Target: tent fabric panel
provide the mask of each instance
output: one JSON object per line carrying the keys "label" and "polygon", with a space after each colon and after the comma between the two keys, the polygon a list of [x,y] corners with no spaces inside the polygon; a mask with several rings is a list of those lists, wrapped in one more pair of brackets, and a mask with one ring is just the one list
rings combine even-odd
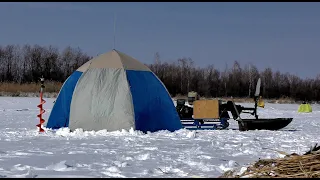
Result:
{"label": "tent fabric panel", "polygon": [[51,111],[49,118],[46,125],[47,128],[57,129],[63,127],[68,127],[69,124],[70,106],[72,99],[73,93],[76,85],[79,79],[83,73],[78,71],[76,71],[70,75],[61,88],[56,100]]}
{"label": "tent fabric panel", "polygon": [[182,128],[181,122],[172,100],[166,89],[163,85],[153,73],[149,71],[142,71],[126,70],[127,76],[131,91],[132,95],[134,109],[136,129],[145,132],[149,131],[152,132],[160,130],[165,130],[174,131]]}
{"label": "tent fabric panel", "polygon": [[73,130],[79,128],[87,130],[96,130],[94,131],[105,129],[109,131],[121,130],[122,129],[128,130],[135,127],[133,106],[132,103],[132,99],[126,76],[124,69],[114,68],[89,68],[83,75],[76,86],[73,99],[71,103],[70,122],[70,129]]}

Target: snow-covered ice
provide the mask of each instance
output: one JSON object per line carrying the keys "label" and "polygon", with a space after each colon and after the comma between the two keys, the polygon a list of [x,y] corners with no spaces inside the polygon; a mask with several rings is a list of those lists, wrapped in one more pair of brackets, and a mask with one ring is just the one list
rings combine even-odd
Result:
{"label": "snow-covered ice", "polygon": [[[261,117],[294,117],[293,122],[283,130],[277,131],[255,131],[241,132],[237,130],[197,131],[191,131],[183,129],[175,132],[162,131],[144,134],[134,130],[109,132],[103,130],[96,132],[78,130],[71,132],[66,128],[55,131],[48,130],[44,133],[38,133],[36,127],[38,120],[36,116],[39,112],[37,106],[39,98],[26,98],[0,97],[0,177],[121,177],[218,177],[225,171],[237,167],[241,168],[261,158],[272,158],[281,157],[280,151],[291,153],[303,153],[316,143],[320,142],[319,130],[320,126],[320,105],[312,105],[313,112],[306,114],[297,114],[298,104],[266,104],[265,108],[258,111]],[[47,121],[54,100],[47,98],[44,107],[46,111],[43,118]],[[230,128],[238,128],[235,120],[230,120]],[[247,106],[254,106],[251,104],[243,104]],[[241,117],[249,116],[246,114]]]}

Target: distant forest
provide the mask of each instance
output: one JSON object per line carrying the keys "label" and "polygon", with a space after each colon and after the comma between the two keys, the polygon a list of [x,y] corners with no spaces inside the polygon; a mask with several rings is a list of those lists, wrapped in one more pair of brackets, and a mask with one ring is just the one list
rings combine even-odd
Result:
{"label": "distant forest", "polygon": [[[262,71],[258,71],[257,67],[253,64],[246,64],[242,66],[236,61],[229,67],[222,70],[216,69],[213,64],[203,68],[197,67],[194,61],[190,58],[180,58],[173,62],[161,61],[159,53],[155,53],[154,63],[150,64],[146,64],[161,80],[165,85],[172,96],[185,95],[190,91],[197,91],[201,96],[210,97],[252,97],[254,93],[257,80],[261,77],[261,95],[265,98],[271,99],[290,98],[297,100],[307,100],[320,101],[320,73],[317,77],[310,79],[302,79],[298,76],[287,73],[282,73],[278,71],[274,71],[270,68],[266,68]],[[64,82],[70,74],[83,64],[92,58],[79,48],[67,47],[61,51],[57,48],[52,46],[28,45],[23,46],[15,45],[0,46],[0,82],[8,82],[25,83],[38,82],[42,75],[48,81]]]}

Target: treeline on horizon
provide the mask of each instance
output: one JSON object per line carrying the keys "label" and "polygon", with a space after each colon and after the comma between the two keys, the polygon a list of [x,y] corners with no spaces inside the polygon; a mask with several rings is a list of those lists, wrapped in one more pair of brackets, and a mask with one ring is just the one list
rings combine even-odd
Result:
{"label": "treeline on horizon", "polygon": [[[150,64],[146,64],[159,78],[165,85],[172,96],[185,95],[190,91],[197,91],[201,96],[208,97],[252,97],[254,93],[257,80],[261,77],[261,95],[265,98],[274,99],[285,98],[291,98],[297,100],[320,101],[320,75],[314,78],[303,79],[295,75],[288,73],[282,73],[278,71],[274,71],[268,67],[260,72],[254,64],[246,64],[242,66],[236,61],[229,67],[222,70],[215,68],[213,64],[203,68],[197,67],[191,58],[180,58],[175,61],[170,62],[161,60],[159,53],[155,53],[154,63]],[[18,45],[12,45],[0,46],[0,82],[14,82],[22,84],[35,82],[39,82],[39,79],[42,75],[47,81],[64,82],[73,71],[89,60],[93,58],[78,48],[67,47],[61,50],[53,46],[49,46],[31,45],[27,44],[22,46]]]}

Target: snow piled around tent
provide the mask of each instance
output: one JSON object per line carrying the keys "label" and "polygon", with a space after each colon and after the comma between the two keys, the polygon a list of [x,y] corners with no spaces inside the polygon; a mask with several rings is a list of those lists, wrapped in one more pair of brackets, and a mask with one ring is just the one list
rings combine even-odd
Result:
{"label": "snow piled around tent", "polygon": [[[144,134],[135,130],[109,132],[102,130],[97,132],[78,129],[71,133],[67,127],[54,131],[46,129],[46,133],[38,133],[35,126],[38,122],[37,115],[39,111],[36,106],[39,102],[39,98],[18,98],[0,97],[0,119],[2,123],[0,127],[0,177],[216,177],[221,175],[224,171],[237,168],[244,172],[244,167],[260,158],[276,158],[282,156],[275,150],[301,154],[308,150],[310,146],[320,142],[319,131],[320,125],[320,109],[318,105],[313,105],[313,113],[301,114],[297,112],[298,105],[266,104],[266,109],[259,109],[260,117],[294,117],[293,122],[286,128],[280,131],[256,131],[240,132],[236,130],[206,131],[191,131],[183,129],[175,132],[162,131]],[[44,107],[47,111],[44,117],[47,121],[54,99],[46,99],[47,102]],[[230,120],[230,127],[237,128],[236,121]],[[253,104],[244,104],[249,107]]]}

